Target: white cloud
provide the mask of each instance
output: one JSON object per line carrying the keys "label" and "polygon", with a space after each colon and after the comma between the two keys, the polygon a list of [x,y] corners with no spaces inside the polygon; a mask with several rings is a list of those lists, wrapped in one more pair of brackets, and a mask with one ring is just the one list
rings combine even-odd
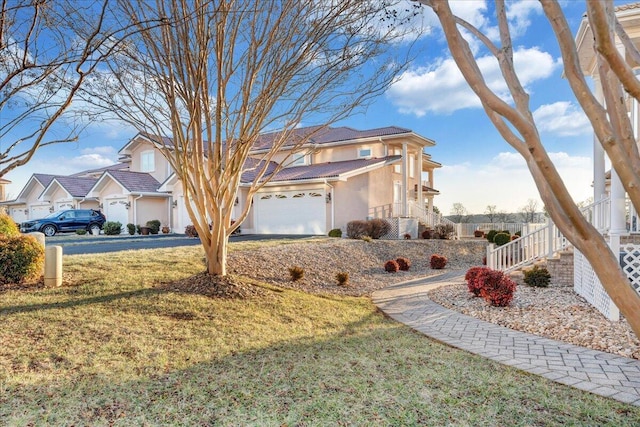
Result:
{"label": "white cloud", "polygon": [[583,111],[570,102],[555,102],[557,103],[542,105],[532,113],[540,131],[555,134],[559,136],[574,136],[592,133],[592,126]]}
{"label": "white cloud", "polygon": [[[435,186],[441,193],[434,201],[444,215],[449,213],[454,203],[462,203],[472,213],[483,213],[488,205],[496,205],[498,209],[510,212],[517,212],[531,199],[541,201],[538,191],[522,157],[514,152],[500,152],[487,164],[474,164],[464,163],[444,166],[435,173]],[[592,196],[592,176],[591,159],[587,157],[573,156],[563,152],[549,153],[575,202],[580,202]]]}
{"label": "white cloud", "polygon": [[540,3],[536,1],[523,0],[510,3],[507,4],[507,18],[508,18],[513,38],[523,35],[531,24],[530,15],[538,15],[542,13],[542,7]]}
{"label": "white cloud", "polygon": [[[464,108],[480,108],[481,104],[474,92],[468,86],[453,59],[443,59],[429,67],[415,68],[404,72],[389,89],[386,94],[393,104],[398,107],[399,112],[406,114],[413,114],[420,118],[429,112],[433,113],[448,114]],[[514,53],[514,64],[521,82],[526,87],[536,81],[548,78],[561,63],[549,54],[535,48],[519,48]],[[493,56],[483,56],[477,59],[479,67],[489,87],[503,98],[508,98],[508,91],[501,74],[497,62]]]}
{"label": "white cloud", "polygon": [[51,156],[51,150],[42,149],[37,152],[35,157],[28,163],[24,166],[15,169],[8,173],[5,177],[13,182],[7,186],[8,199],[15,198],[26,184],[28,180],[34,173],[38,173],[58,175],[71,175],[86,170],[96,169],[108,166],[117,162],[117,151],[114,147],[108,146],[102,146],[98,147],[81,149],[79,154],[73,155],[74,151],[67,151],[68,156],[59,155]]}

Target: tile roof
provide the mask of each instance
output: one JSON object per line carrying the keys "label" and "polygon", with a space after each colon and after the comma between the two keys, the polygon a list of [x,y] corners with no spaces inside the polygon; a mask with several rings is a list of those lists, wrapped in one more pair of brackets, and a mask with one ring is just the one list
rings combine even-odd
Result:
{"label": "tile roof", "polygon": [[[390,156],[382,158],[360,159],[316,164],[284,168],[277,173],[271,178],[270,182],[288,181],[337,178],[347,173],[356,171],[360,169],[384,163],[391,163],[401,159],[401,156]],[[256,179],[254,171],[246,171],[242,176],[241,181],[245,183],[252,182]],[[273,170],[274,166],[270,166],[268,170]]]}
{"label": "tile roof", "polygon": [[[412,132],[411,130],[394,126],[385,127],[361,131],[348,127],[334,127],[312,126],[310,127],[300,128],[292,131],[290,139],[291,142],[285,145],[293,145],[300,142],[304,138],[309,138],[308,144],[323,144],[368,138],[403,134]],[[257,150],[269,148],[277,138],[281,136],[282,132],[279,131],[260,135],[254,147]]]}
{"label": "tile roof", "polygon": [[46,187],[51,183],[53,179],[57,177],[57,175],[41,174],[33,174],[33,177],[37,179],[44,187]]}
{"label": "tile roof", "polygon": [[97,179],[91,178],[87,178],[71,176],[57,176],[53,179],[62,187],[73,197],[85,197],[97,181]]}
{"label": "tile roof", "polygon": [[128,191],[134,193],[147,193],[156,192],[160,185],[160,184],[154,177],[147,173],[136,172],[117,170],[110,170],[112,171],[105,172],[118,182]]}
{"label": "tile roof", "polygon": [[105,167],[87,170],[83,171],[70,175],[74,177],[82,177],[83,175],[92,174],[112,170],[129,170],[129,164],[127,163],[119,162]]}

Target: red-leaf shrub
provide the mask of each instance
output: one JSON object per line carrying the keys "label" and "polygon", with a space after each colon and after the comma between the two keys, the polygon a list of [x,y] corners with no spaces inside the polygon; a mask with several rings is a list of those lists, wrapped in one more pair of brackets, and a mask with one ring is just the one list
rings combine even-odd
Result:
{"label": "red-leaf shrub", "polygon": [[501,271],[488,269],[479,274],[477,280],[482,282],[481,296],[492,305],[498,307],[505,307],[512,301],[516,286],[516,284],[512,280]]}
{"label": "red-leaf shrub", "polygon": [[474,237],[479,238],[485,237],[484,236],[484,232],[481,230],[475,230],[474,233]]}
{"label": "red-leaf shrub", "polygon": [[352,239],[360,239],[363,237],[371,235],[371,223],[365,220],[354,220],[347,223],[347,236]]}
{"label": "red-leaf shrub", "polygon": [[475,297],[479,297],[481,294],[482,286],[483,282],[479,280],[479,276],[483,271],[490,270],[486,267],[471,267],[465,275],[465,280],[467,283],[469,292],[473,294]]}
{"label": "red-leaf shrub", "polygon": [[399,270],[399,266],[397,262],[394,260],[389,260],[384,264],[385,271],[394,273],[398,271]]}
{"label": "red-leaf shrub", "polygon": [[432,231],[429,227],[422,232],[422,238],[425,239],[431,239],[433,235],[433,229]]}
{"label": "red-leaf shrub", "polygon": [[187,225],[185,228],[185,235],[189,237],[193,237],[197,238],[198,237],[198,233],[197,230],[194,225]]}
{"label": "red-leaf shrub", "polygon": [[398,265],[400,270],[404,271],[408,271],[410,268],[411,264],[409,259],[402,257],[400,257],[396,259],[396,261]]}
{"label": "red-leaf shrub", "polygon": [[443,256],[437,254],[433,254],[430,259],[430,267],[433,269],[441,269],[445,268],[447,262],[447,258]]}

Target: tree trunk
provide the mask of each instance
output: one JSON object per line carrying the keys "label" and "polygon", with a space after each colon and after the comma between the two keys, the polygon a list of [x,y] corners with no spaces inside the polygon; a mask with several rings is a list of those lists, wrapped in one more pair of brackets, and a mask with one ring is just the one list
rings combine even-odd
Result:
{"label": "tree trunk", "polygon": [[210,239],[208,247],[205,244],[205,253],[207,266],[207,270],[210,275],[223,276],[227,274],[226,268],[228,239],[226,227],[220,223],[216,224],[214,223],[212,227]]}

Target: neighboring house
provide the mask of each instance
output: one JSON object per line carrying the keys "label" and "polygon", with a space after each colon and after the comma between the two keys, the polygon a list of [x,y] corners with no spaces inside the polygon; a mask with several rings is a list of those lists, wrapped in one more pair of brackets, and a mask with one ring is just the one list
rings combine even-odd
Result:
{"label": "neighboring house", "polygon": [[[318,132],[316,127],[298,129],[292,138],[300,137],[306,132],[314,132],[314,137],[287,161],[288,165],[273,176],[267,184],[251,200],[247,200],[248,189],[255,177],[250,167],[243,173],[234,214],[236,218],[247,203],[251,204],[251,211],[241,227],[243,233],[260,234],[325,234],[333,228],[345,229],[350,220],[376,217],[424,217],[433,212],[433,199],[438,193],[433,184],[434,170],[442,166],[424,152],[425,148],[434,146],[435,142],[404,128],[390,127],[361,131],[345,127],[327,128]],[[186,210],[181,182],[172,173],[159,190],[171,193],[175,203],[174,227],[181,230],[190,223]],[[268,150],[277,133],[263,134],[252,153],[256,157]],[[275,157],[274,162],[282,162],[288,154],[286,145],[281,155]],[[422,173],[426,174],[427,180],[423,182]]]}
{"label": "neighboring house", "polygon": [[[293,138],[305,136],[305,132],[315,132],[310,142],[296,152],[288,161],[288,166],[276,173],[252,200],[247,200],[248,190],[255,177],[250,167],[243,173],[234,215],[238,217],[245,204],[251,204],[249,215],[241,226],[243,233],[325,234],[333,228],[345,229],[348,222],[355,219],[400,217],[418,219],[433,225],[433,201],[438,192],[434,186],[434,171],[442,166],[423,150],[435,145],[434,141],[403,128],[393,126],[362,131],[346,127],[325,128],[313,127],[297,129]],[[68,177],[34,174],[16,200],[1,203],[17,221],[33,218],[51,210],[67,207],[101,208],[109,221],[144,225],[148,220],[157,219],[177,232],[183,232],[186,226],[192,223],[187,214],[182,185],[158,147],[159,137],[140,133],[119,149],[120,163],[106,168],[87,171]],[[247,164],[255,163],[277,136],[277,132],[262,135],[255,147]],[[286,147],[273,161],[282,162],[292,147]],[[171,139],[163,138],[162,143],[171,147]],[[416,238],[417,228],[412,232]]]}
{"label": "neighboring house", "polygon": [[6,186],[10,184],[11,182],[12,181],[2,178],[0,178],[0,202],[5,201],[7,196],[6,190]]}

